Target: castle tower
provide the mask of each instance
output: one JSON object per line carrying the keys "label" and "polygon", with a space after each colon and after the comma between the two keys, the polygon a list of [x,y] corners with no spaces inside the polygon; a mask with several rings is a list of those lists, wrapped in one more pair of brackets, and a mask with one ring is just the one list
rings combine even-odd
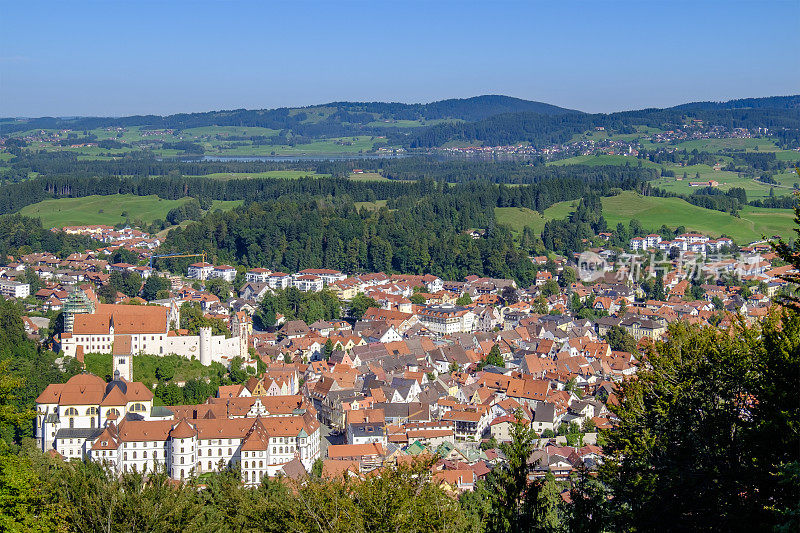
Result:
{"label": "castle tower", "polygon": [[112,375],[116,378],[118,377],[129,382],[133,381],[133,354],[114,354],[112,362]]}
{"label": "castle tower", "polygon": [[212,329],[209,327],[201,327],[199,330],[199,357],[201,364],[208,366],[212,363]]}

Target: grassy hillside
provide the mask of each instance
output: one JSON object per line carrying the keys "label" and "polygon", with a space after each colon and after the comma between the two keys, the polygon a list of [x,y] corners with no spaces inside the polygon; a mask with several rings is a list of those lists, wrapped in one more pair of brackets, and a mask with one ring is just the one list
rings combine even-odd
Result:
{"label": "grassy hillside", "polygon": [[730,235],[739,245],[761,239],[762,234],[769,236],[775,234],[790,237],[793,215],[791,210],[768,209],[745,207],[741,212],[741,219],[722,212],[698,207],[678,198],[645,197],[627,191],[617,196],[603,198],[603,214],[611,228],[619,222],[627,223],[634,218],[638,219],[645,228],[657,229],[663,224],[673,228],[683,225],[689,230],[693,230],[713,236],[724,234]]}
{"label": "grassy hillside", "polygon": [[20,213],[26,216],[40,217],[45,228],[78,225],[103,224],[112,225],[125,222],[126,218],[132,220],[141,220],[145,222],[151,222],[156,219],[163,219],[170,210],[181,205],[189,199],[166,200],[154,195],[148,196],[138,196],[128,194],[120,195],[100,196],[96,195],[79,198],[63,198],[47,200],[24,207]]}
{"label": "grassy hillside", "polygon": [[[617,196],[603,198],[603,215],[611,229],[619,222],[626,224],[632,219],[638,219],[646,229],[657,230],[663,223],[673,229],[680,226],[712,236],[729,235],[740,245],[761,239],[762,235],[770,236],[779,235],[785,238],[791,237],[793,213],[787,209],[766,209],[747,206],[741,210],[739,218],[723,212],[697,207],[679,198],[646,197],[627,191]],[[529,226],[537,233],[541,232],[547,220],[564,218],[577,206],[578,200],[557,203],[545,210],[544,214],[525,208],[495,208],[497,223],[509,225],[515,232],[521,232],[525,226]]]}

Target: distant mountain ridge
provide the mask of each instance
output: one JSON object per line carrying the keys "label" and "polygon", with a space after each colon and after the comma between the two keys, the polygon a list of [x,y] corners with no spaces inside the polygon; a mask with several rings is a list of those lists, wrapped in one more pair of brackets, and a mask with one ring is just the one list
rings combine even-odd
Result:
{"label": "distant mountain ridge", "polygon": [[693,102],[671,107],[670,109],[680,110],[701,109],[711,110],[728,109],[796,109],[800,108],[800,95],[790,95],[788,96],[775,96],[769,97],[737,99],[719,102],[706,101],[698,102]]}
{"label": "distant mountain ridge", "polygon": [[275,142],[283,143],[289,137],[312,139],[362,135],[385,136],[388,142],[414,148],[436,147],[453,140],[468,142],[477,141],[489,144],[506,144],[526,142],[536,145],[562,143],[576,133],[599,126],[632,132],[633,125],[650,125],[675,124],[688,113],[697,118],[711,119],[729,126],[746,127],[761,120],[764,127],[795,130],[800,122],[800,95],[741,99],[724,102],[695,102],[664,109],[647,109],[606,114],[590,114],[549,104],[501,95],[484,95],[469,98],[444,100],[423,104],[380,102],[335,102],[304,107],[252,110],[240,109],[156,116],[58,118],[46,117],[23,120],[4,119],[0,124],[0,135],[35,129],[56,129],[89,130],[101,127],[133,127],[182,130],[190,128],[210,126],[241,126],[262,127],[277,131]]}

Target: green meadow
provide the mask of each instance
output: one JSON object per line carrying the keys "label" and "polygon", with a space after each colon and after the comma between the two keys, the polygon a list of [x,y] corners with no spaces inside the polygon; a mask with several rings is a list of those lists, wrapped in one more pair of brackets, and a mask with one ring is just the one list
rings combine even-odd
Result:
{"label": "green meadow", "polygon": [[51,199],[27,206],[20,210],[21,215],[40,218],[44,227],[60,227],[70,225],[89,225],[100,224],[113,225],[126,222],[126,218],[132,220],[141,220],[148,223],[156,219],[163,219],[170,210],[181,205],[189,199],[166,200],[154,195],[148,196],[122,195],[118,194],[105,196],[95,195],[77,198],[67,198]]}
{"label": "green meadow", "polygon": [[[792,234],[793,211],[786,209],[769,209],[746,206],[742,209],[738,218],[729,214],[692,205],[680,198],[667,198],[644,196],[626,190],[620,195],[602,198],[603,215],[612,230],[619,223],[627,224],[633,219],[639,220],[645,229],[657,230],[662,224],[674,229],[680,226],[712,236],[730,235],[739,245],[762,239],[762,235],[770,237],[776,234],[788,239]],[[516,232],[521,232],[525,226],[529,226],[537,233],[541,232],[547,220],[565,218],[578,205],[578,200],[561,202],[553,205],[542,214],[526,208],[496,208],[495,213],[498,224],[508,225]]]}

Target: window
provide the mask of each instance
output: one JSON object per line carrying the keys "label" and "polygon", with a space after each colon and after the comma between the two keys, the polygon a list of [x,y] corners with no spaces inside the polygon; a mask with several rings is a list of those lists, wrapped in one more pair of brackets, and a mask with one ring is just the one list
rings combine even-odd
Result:
{"label": "window", "polygon": [[143,458],[146,459],[147,459],[147,451],[144,451],[143,454]]}
{"label": "window", "polygon": [[146,407],[141,403],[135,403],[131,406],[130,410],[134,412],[142,412],[146,411]]}
{"label": "window", "polygon": [[136,451],[133,451],[133,453],[132,458],[134,459],[138,458],[137,457]]}
{"label": "window", "polygon": [[202,449],[198,449],[198,456],[202,456]]}
{"label": "window", "polygon": [[71,407],[65,410],[65,416],[78,416],[79,414],[76,408]]}
{"label": "window", "polygon": [[228,448],[228,455],[232,455],[232,449],[230,448]]}
{"label": "window", "polygon": [[86,412],[86,415],[89,416],[96,416],[98,413],[98,409],[95,407],[89,407]]}

